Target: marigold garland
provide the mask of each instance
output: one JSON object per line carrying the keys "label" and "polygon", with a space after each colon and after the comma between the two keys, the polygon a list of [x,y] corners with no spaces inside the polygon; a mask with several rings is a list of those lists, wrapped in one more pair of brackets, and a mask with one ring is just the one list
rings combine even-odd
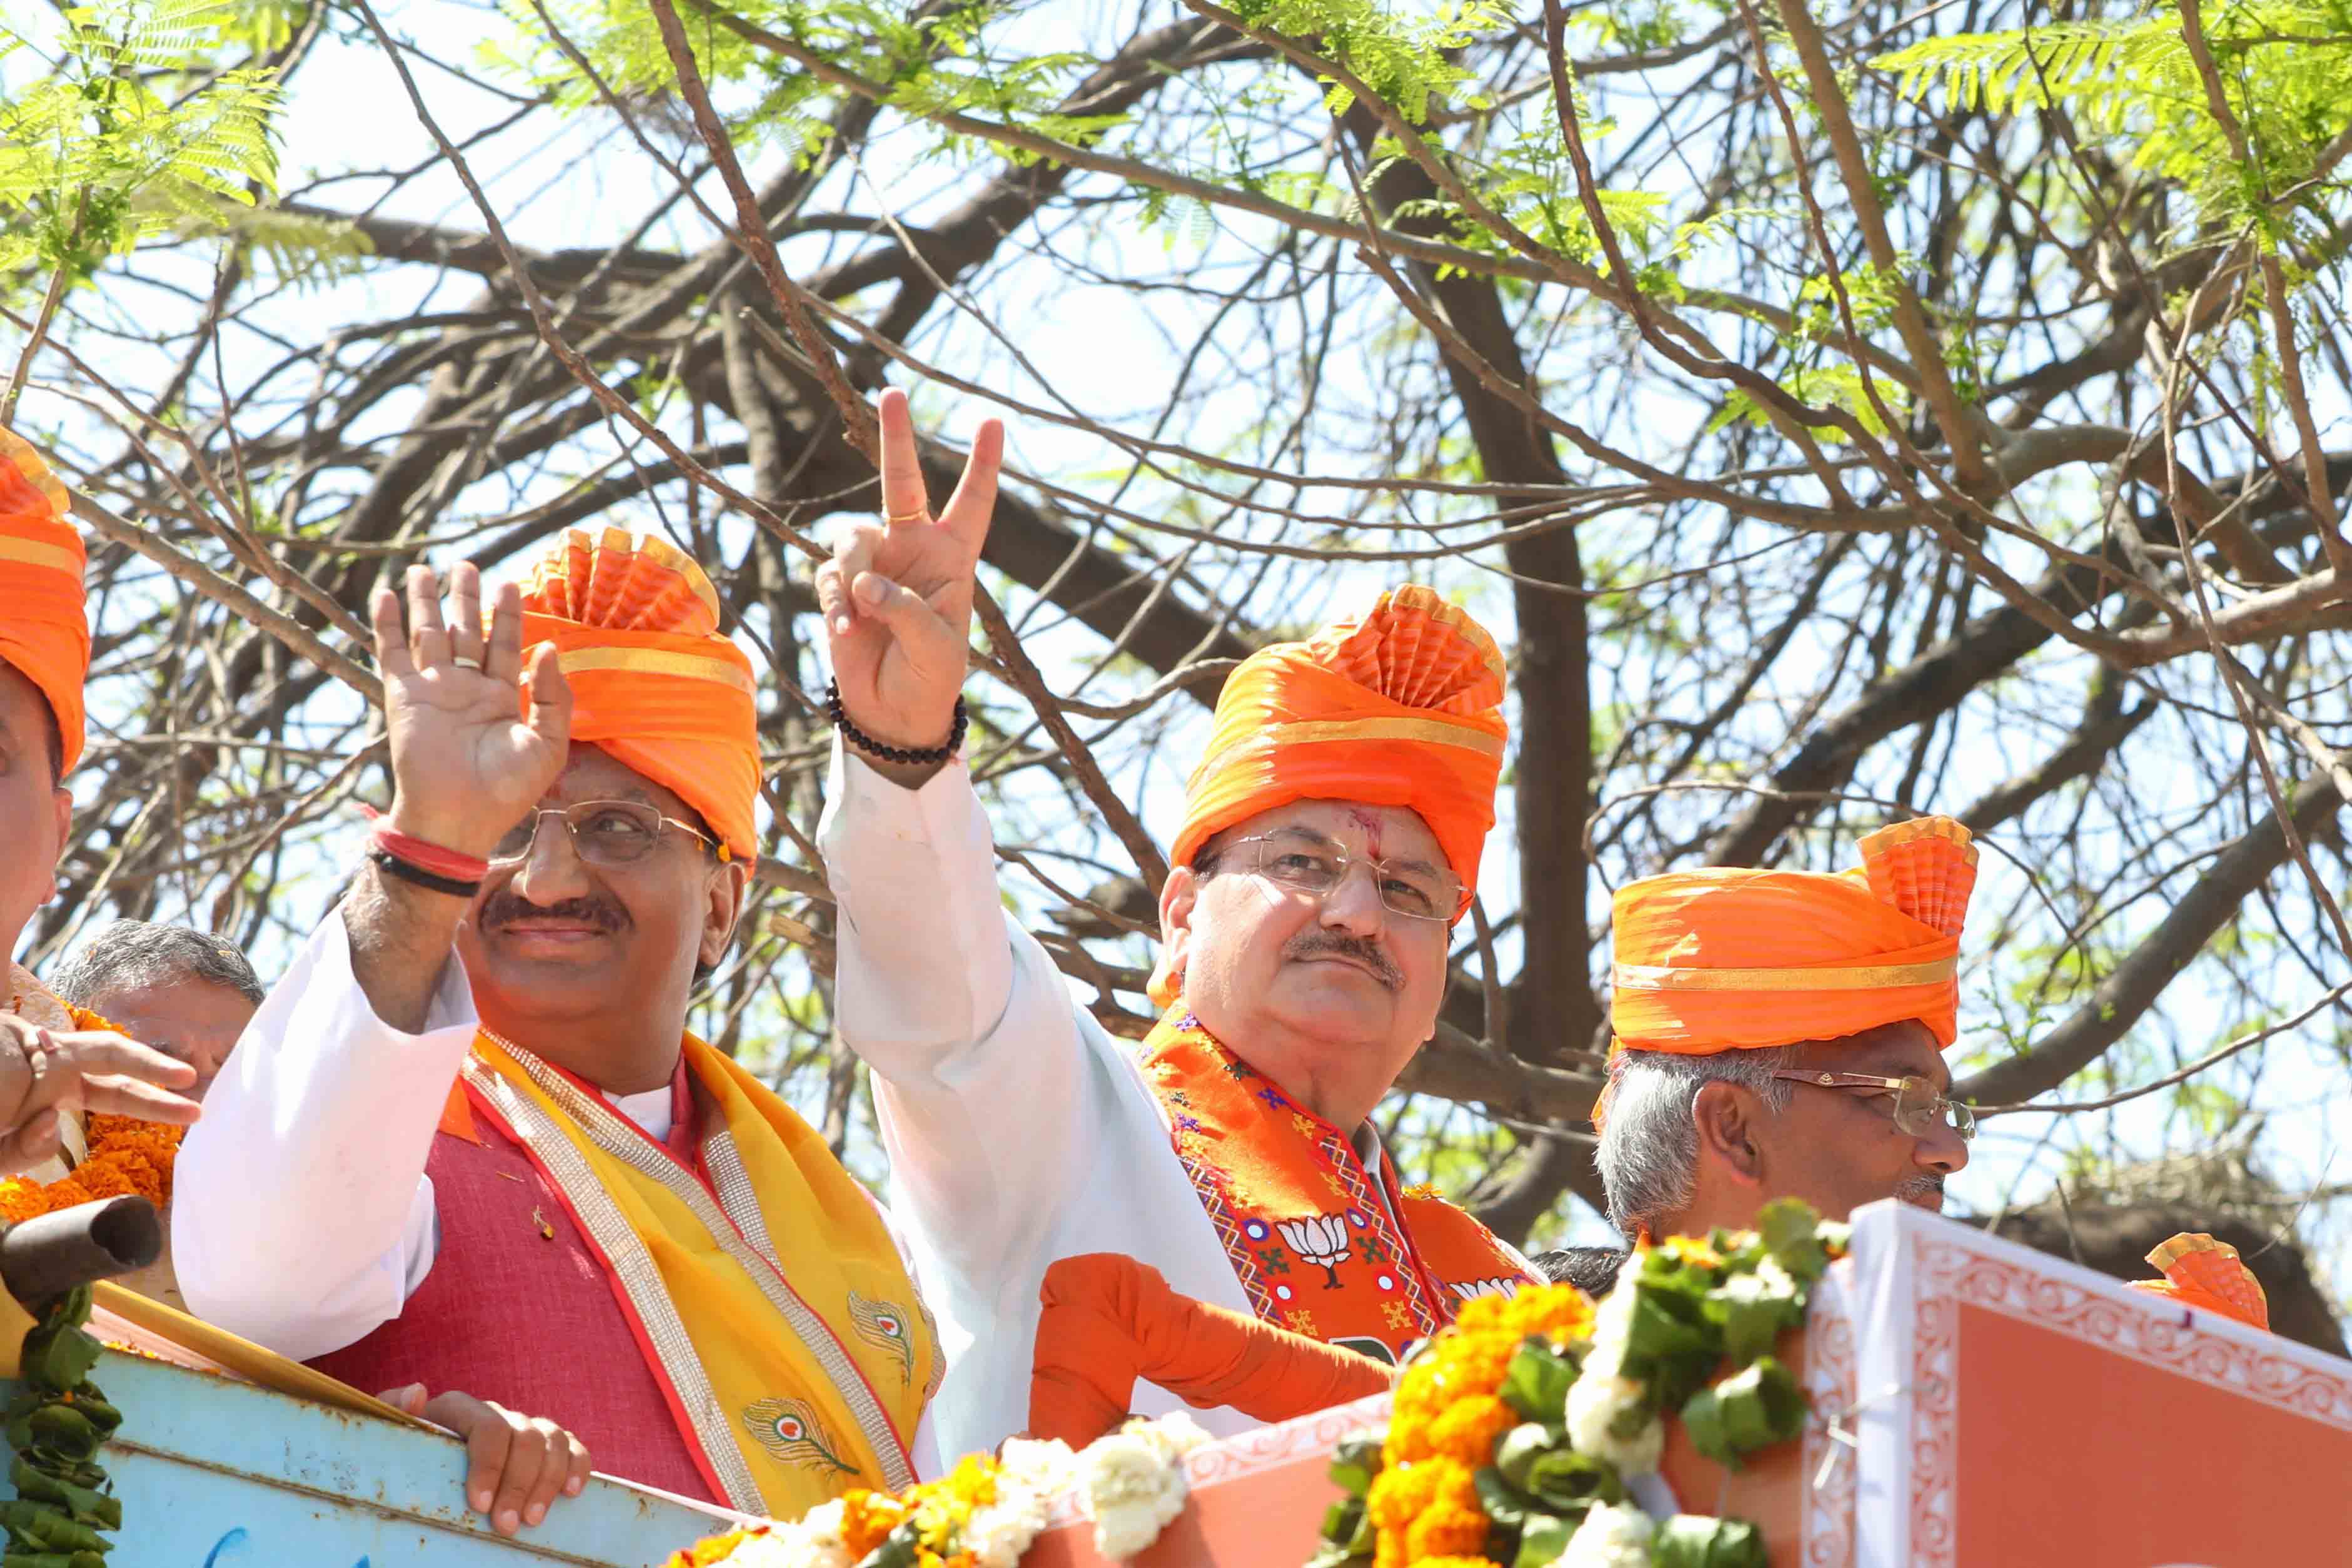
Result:
{"label": "marigold garland", "polygon": [[142,1196],[162,1209],[170,1200],[173,1167],[184,1128],[118,1115],[94,1114],[85,1125],[86,1156],[68,1176],[47,1185],[15,1176],[0,1181],[0,1218],[12,1225],[47,1213],[119,1196]]}
{"label": "marigold garland", "polygon": [[1186,1492],[1182,1460],[1206,1437],[1180,1413],[1156,1421],[1133,1420],[1074,1455],[1064,1443],[1013,1439],[1003,1445],[1002,1456],[968,1455],[946,1476],[896,1494],[854,1490],[789,1523],[749,1526],[703,1542],[673,1555],[665,1568],[1013,1568],[1045,1524],[1056,1496],[1074,1490],[1097,1527],[1097,1550],[1119,1559],[1141,1551],[1181,1510]]}
{"label": "marigold garland", "polygon": [[1793,1437],[1804,1419],[1803,1394],[1769,1354],[1778,1333],[1802,1322],[1809,1287],[1844,1244],[1844,1227],[1822,1224],[1801,1203],[1766,1205],[1756,1231],[1680,1238],[1636,1249],[1601,1307],[1566,1285],[1472,1299],[1408,1366],[1395,1389],[1386,1432],[1341,1443],[1330,1471],[1348,1494],[1331,1511],[1313,1568],[1762,1568],[1763,1537],[1745,1521],[1684,1515],[1655,1522],[1630,1501],[1624,1478],[1654,1470],[1666,1416],[1678,1416],[1700,1452],[1737,1469],[1745,1454]]}

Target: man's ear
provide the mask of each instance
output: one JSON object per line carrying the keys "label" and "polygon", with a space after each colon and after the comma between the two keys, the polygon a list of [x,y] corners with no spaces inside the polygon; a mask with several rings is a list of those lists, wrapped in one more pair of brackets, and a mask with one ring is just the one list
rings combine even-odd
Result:
{"label": "man's ear", "polygon": [[1713,1164],[1736,1184],[1754,1187],[1761,1186],[1764,1162],[1757,1134],[1755,1097],[1739,1086],[1720,1081],[1703,1084],[1694,1100],[1692,1113],[1697,1132],[1699,1161]]}
{"label": "man's ear", "polygon": [[58,848],[58,860],[50,868],[49,885],[44,902],[56,896],[58,891],[56,873],[57,865],[60,864],[70,843],[70,827],[72,812],[72,797],[70,791],[60,784],[53,789],[52,805],[55,813]]}
{"label": "man's ear", "polygon": [[1202,880],[1191,865],[1172,866],[1164,881],[1160,897],[1160,945],[1150,985],[1153,1000],[1167,1006],[1181,989],[1183,974],[1192,939],[1192,924]]}
{"label": "man's ear", "polygon": [[703,965],[714,967],[723,960],[746,899],[751,873],[748,863],[732,859],[716,865],[715,873],[708,878],[706,915],[698,954]]}

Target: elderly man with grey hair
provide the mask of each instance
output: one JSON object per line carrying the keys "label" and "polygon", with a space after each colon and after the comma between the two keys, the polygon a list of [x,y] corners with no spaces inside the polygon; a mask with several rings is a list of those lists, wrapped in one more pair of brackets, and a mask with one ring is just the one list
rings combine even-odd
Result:
{"label": "elderly man with grey hair", "polygon": [[201,1100],[267,993],[247,956],[226,939],[194,929],[127,919],[114,922],[91,934],[55,976],[55,988],[70,1003],[108,1019],[131,1036],[148,1042],[197,1069],[198,1079],[194,1093]]}
{"label": "elderly man with grey hair", "polygon": [[[54,988],[63,999],[195,1069],[198,1076],[191,1095],[201,1101],[267,992],[243,951],[222,938],[196,929],[127,919],[115,921],[90,933],[54,976]],[[142,1294],[184,1311],[166,1236],[165,1253],[153,1264],[121,1281]]]}
{"label": "elderly man with grey hair", "polygon": [[1925,818],[1887,827],[1861,841],[1864,866],[1838,874],[1726,868],[1669,873],[1628,883],[1614,897],[1611,1085],[1594,1113],[1611,1219],[1629,1239],[1748,1227],[1766,1200],[1792,1196],[1841,1220],[1858,1206],[1889,1197],[1940,1209],[1946,1178],[1965,1166],[1974,1113],[1949,1097],[1951,1077],[1941,1053],[1958,1039],[1958,947],[1978,860],[1967,829],[1947,818]]}

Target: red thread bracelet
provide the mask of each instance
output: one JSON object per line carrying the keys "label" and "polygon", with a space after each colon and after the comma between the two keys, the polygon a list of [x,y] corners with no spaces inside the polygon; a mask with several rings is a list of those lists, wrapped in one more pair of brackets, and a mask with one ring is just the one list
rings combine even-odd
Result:
{"label": "red thread bracelet", "polygon": [[478,883],[486,877],[489,863],[481,857],[469,855],[392,829],[373,808],[362,807],[373,824],[370,841],[377,848],[411,866],[450,880]]}

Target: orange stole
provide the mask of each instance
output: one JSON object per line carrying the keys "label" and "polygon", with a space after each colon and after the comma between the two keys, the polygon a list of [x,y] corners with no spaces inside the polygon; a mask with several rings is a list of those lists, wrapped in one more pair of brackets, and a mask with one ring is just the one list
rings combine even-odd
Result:
{"label": "orange stole", "polygon": [[1408,1348],[1452,1322],[1458,1301],[1532,1281],[1508,1250],[1472,1216],[1434,1195],[1403,1190],[1383,1152],[1378,1172],[1368,1172],[1345,1135],[1301,1106],[1203,1030],[1179,1000],[1141,1045],[1145,1076],[1171,1125],[1173,1146],[1225,1247],[1230,1262],[1259,1319],[1396,1365]]}

